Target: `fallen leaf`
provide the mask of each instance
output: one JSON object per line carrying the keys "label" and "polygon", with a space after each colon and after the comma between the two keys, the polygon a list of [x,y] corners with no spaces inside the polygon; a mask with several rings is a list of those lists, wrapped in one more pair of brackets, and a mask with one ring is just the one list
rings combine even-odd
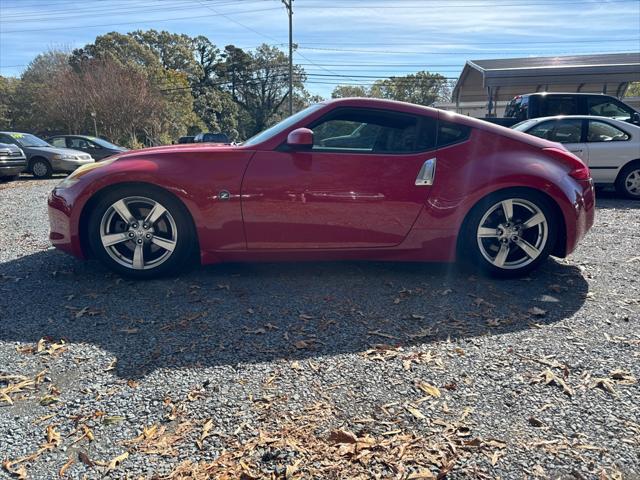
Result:
{"label": "fallen leaf", "polygon": [[114,470],[119,466],[128,458],[129,454],[129,452],[125,451],[125,452],[109,461],[107,468],[107,472],[113,471]]}
{"label": "fallen leaf", "polygon": [[81,450],[78,454],[78,456],[79,460],[84,464],[89,467],[91,467],[95,466],[95,463],[91,460],[86,452],[82,451]]}
{"label": "fallen leaf", "polygon": [[405,408],[416,418],[418,419],[422,419],[426,418],[424,414],[421,411],[414,407],[410,406],[406,406]]}
{"label": "fallen leaf", "polygon": [[75,461],[73,458],[69,457],[69,458],[65,464],[61,467],[59,471],[59,475],[60,477],[64,477],[66,473],[66,471]]}
{"label": "fallen leaf", "polygon": [[423,391],[425,393],[433,397],[438,398],[442,395],[440,391],[437,387],[426,382],[419,382],[417,385],[419,389]]}
{"label": "fallen leaf", "polygon": [[358,439],[356,435],[349,431],[341,429],[339,429],[331,432],[327,440],[335,444],[347,444],[356,443]]}
{"label": "fallen leaf", "polygon": [[202,431],[200,437],[196,441],[196,443],[199,449],[202,450],[204,449],[204,440],[210,435],[210,431],[213,426],[213,422],[211,418],[204,423]]}
{"label": "fallen leaf", "polygon": [[538,307],[533,307],[528,310],[528,313],[534,316],[545,316],[547,313],[547,311],[542,309]]}
{"label": "fallen leaf", "polygon": [[121,416],[103,416],[102,419],[102,423],[105,425],[116,425],[122,423],[125,419],[125,417]]}

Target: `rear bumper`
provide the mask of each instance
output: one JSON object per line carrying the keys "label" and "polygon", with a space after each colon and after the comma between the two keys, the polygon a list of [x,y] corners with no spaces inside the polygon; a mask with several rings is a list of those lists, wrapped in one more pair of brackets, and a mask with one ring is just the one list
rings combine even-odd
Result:
{"label": "rear bumper", "polygon": [[79,258],[85,258],[82,248],[78,230],[78,219],[74,218],[74,212],[71,197],[67,196],[64,191],[56,188],[48,196],[48,212],[50,227],[50,232],[49,239],[54,247]]}

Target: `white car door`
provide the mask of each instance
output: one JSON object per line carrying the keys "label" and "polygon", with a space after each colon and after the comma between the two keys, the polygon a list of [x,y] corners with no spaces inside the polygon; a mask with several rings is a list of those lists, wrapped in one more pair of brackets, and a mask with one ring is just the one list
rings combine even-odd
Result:
{"label": "white car door", "polygon": [[567,149],[583,160],[587,165],[589,162],[589,151],[586,144],[581,142],[583,135],[583,120],[579,118],[563,118],[553,120],[543,121],[536,124],[529,130],[526,133],[552,141],[561,143]]}
{"label": "white car door", "polygon": [[607,184],[614,183],[618,173],[623,166],[630,161],[640,158],[640,138],[632,138],[628,133],[608,122],[601,120],[588,120],[587,135],[587,146],[589,154],[589,165],[594,183]]}

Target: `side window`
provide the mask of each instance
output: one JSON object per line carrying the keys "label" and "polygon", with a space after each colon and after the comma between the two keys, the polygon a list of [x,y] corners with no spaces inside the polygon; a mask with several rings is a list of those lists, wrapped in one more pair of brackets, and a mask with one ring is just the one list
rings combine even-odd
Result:
{"label": "side window", "polygon": [[632,113],[631,109],[607,97],[587,97],[587,111],[588,115],[601,116],[620,119],[623,120],[629,120]]}
{"label": "side window", "polygon": [[314,132],[314,150],[324,151],[332,150],[379,153],[407,153],[427,150],[435,147],[435,136],[436,120],[428,117],[419,117],[411,115],[379,110],[359,109],[341,109],[331,113],[310,126]]}
{"label": "side window", "polygon": [[70,138],[69,148],[76,149],[88,149],[88,143],[85,139],[79,138]]}
{"label": "side window", "polygon": [[438,126],[437,145],[439,148],[466,140],[469,136],[471,128],[466,126],[457,124],[452,122],[440,121]]}
{"label": "side window", "polygon": [[624,141],[630,138],[625,132],[609,124],[601,121],[590,120],[588,124],[588,128],[587,141],[590,142]]}
{"label": "side window", "polygon": [[66,143],[65,138],[61,137],[58,137],[51,139],[50,144],[56,147],[66,147]]}
{"label": "side window", "polygon": [[547,95],[541,98],[541,110],[538,116],[574,115],[578,115],[578,100],[576,96]]}
{"label": "side window", "polygon": [[582,138],[582,119],[564,119],[562,120],[548,121],[540,123],[526,133],[548,140],[561,143],[580,143]]}
{"label": "side window", "polygon": [[518,122],[524,120],[528,118],[528,109],[529,97],[517,96],[509,103],[505,110],[505,117],[515,118]]}

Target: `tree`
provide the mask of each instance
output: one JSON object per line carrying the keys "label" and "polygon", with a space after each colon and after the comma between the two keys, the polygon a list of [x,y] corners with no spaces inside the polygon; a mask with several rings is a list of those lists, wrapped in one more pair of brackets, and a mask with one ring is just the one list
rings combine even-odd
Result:
{"label": "tree", "polygon": [[340,85],[336,86],[330,96],[335,99],[337,98],[358,97],[368,97],[369,93],[366,87],[362,86]]}
{"label": "tree", "polygon": [[52,132],[55,128],[55,120],[50,117],[53,110],[50,106],[52,80],[69,70],[68,53],[57,50],[51,50],[37,56],[29,65],[22,75],[20,81],[16,87],[12,108],[14,129],[45,133]]}
{"label": "tree", "polygon": [[634,82],[629,85],[629,86],[625,94],[626,97],[636,97],[640,96],[640,82]]}
{"label": "tree", "polygon": [[[232,45],[225,47],[223,56],[225,60],[219,68],[219,76],[227,82],[223,88],[227,90],[242,109],[244,113],[241,136],[248,137],[266,128],[278,113],[287,98],[288,93],[287,72],[288,57],[284,52],[275,47],[263,44],[253,52],[246,52]],[[306,79],[303,68],[294,65],[294,89],[299,93],[305,91],[303,82]]]}
{"label": "tree", "polygon": [[381,98],[408,102],[423,105],[430,105],[439,100],[447,100],[450,96],[452,86],[443,75],[423,71],[399,77],[376,80],[371,87],[342,85],[337,86],[332,93],[332,98],[339,98],[356,96],[365,97]]}
{"label": "tree", "polygon": [[370,90],[370,96],[378,98],[384,98],[413,103],[421,105],[430,105],[437,100],[447,97],[449,87],[446,78],[439,74],[434,74],[422,71],[414,74],[410,74],[402,77],[391,77],[387,79],[375,81]]}
{"label": "tree", "polygon": [[13,108],[15,103],[15,93],[19,85],[20,81],[18,78],[6,77],[0,75],[0,129],[14,129],[14,123],[15,113]]}

